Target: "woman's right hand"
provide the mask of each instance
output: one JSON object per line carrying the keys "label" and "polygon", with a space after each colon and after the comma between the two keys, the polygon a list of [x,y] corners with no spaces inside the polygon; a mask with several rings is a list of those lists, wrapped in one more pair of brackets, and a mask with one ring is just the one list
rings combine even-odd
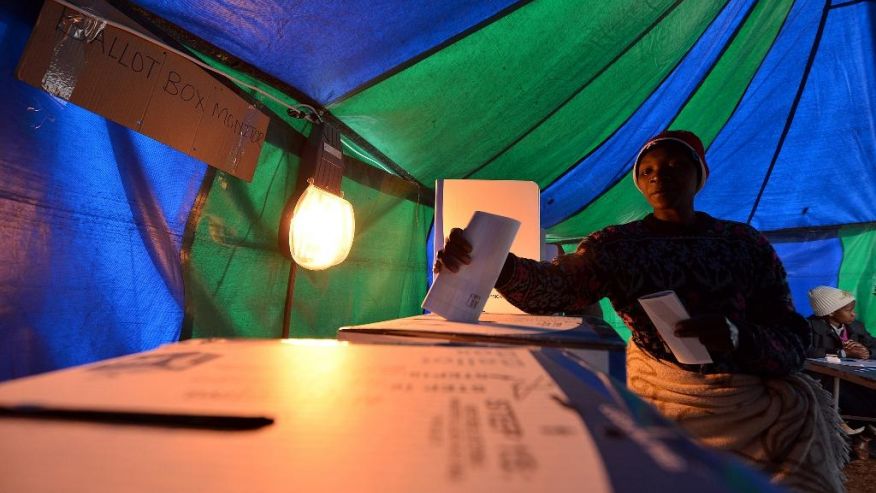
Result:
{"label": "woman's right hand", "polygon": [[472,250],[471,244],[465,239],[463,230],[459,228],[453,228],[445,242],[444,248],[437,253],[433,272],[438,274],[445,268],[452,272],[457,272],[462,265],[467,265],[471,263],[471,258],[470,254]]}

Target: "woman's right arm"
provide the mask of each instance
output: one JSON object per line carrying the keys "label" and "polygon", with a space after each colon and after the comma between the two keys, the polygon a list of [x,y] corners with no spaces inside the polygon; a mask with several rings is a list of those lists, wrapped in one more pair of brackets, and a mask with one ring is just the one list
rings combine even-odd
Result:
{"label": "woman's right arm", "polygon": [[552,262],[541,262],[509,255],[496,286],[497,290],[513,305],[528,313],[543,314],[581,311],[608,294],[600,271],[589,252],[586,245],[583,243],[574,254],[561,256]]}
{"label": "woman's right arm", "polygon": [[[582,242],[574,254],[560,256],[552,262],[542,262],[518,257],[509,253],[496,284],[496,289],[513,305],[528,313],[545,314],[570,311],[581,311],[607,295],[603,279],[606,279],[594,258],[593,252],[598,251],[593,238],[589,237]],[[463,230],[454,227],[445,243],[445,248],[438,253],[434,268],[435,274],[445,270],[456,272],[472,261],[472,247],[465,238]]]}

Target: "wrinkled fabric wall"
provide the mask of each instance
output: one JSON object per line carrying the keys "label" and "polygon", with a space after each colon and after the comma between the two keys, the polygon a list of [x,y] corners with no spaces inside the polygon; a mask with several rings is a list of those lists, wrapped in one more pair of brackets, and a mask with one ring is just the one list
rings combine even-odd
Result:
{"label": "wrinkled fabric wall", "polygon": [[[450,2],[395,9],[391,20],[380,20],[393,3],[325,1],[317,14],[304,7],[284,10],[278,0],[260,0],[248,15],[235,15],[230,3],[189,0],[136,0],[140,4],[284,82],[322,105],[402,168],[428,186],[437,178],[532,179],[542,187],[542,221],[550,241],[573,240],[603,227],[643,217],[648,208],[631,183],[629,172],[639,144],[664,128],[693,129],[704,139],[712,175],[697,201],[698,208],[722,218],[748,222],[773,237],[789,230],[824,232],[848,224],[870,225],[876,222],[876,130],[874,115],[876,3],[856,0],[695,1],[613,2],[479,2],[477,8]],[[800,296],[809,281],[851,283],[859,262],[848,259],[849,250],[820,266],[805,262],[824,253],[820,240],[787,242],[778,247],[793,273],[815,272],[791,277],[799,310],[808,311]],[[333,45],[323,41],[340,32],[354,36],[356,43]],[[289,56],[261,55],[266,45],[282,47]],[[333,20],[355,18],[364,21],[337,28]],[[868,318],[876,315],[862,302],[861,311]]]}
{"label": "wrinkled fabric wall", "polygon": [[[187,318],[184,335],[188,337],[279,337],[283,331],[283,316],[290,261],[279,252],[277,236],[281,214],[295,187],[299,158],[287,150],[291,143],[269,135],[253,183],[245,183],[217,172],[200,213],[186,269]],[[338,327],[412,315],[420,312],[419,305],[425,293],[425,241],[432,210],[408,195],[411,186],[376,170],[360,172],[348,169],[342,185],[345,197],[354,206],[356,229],[352,250],[343,263],[323,272],[297,268],[289,334],[293,337],[335,338]]]}
{"label": "wrinkled fabric wall", "polygon": [[[273,117],[253,181],[248,184],[218,171],[205,189],[201,206],[193,213],[194,239],[185,261],[187,314],[183,337],[278,337],[283,333],[284,309],[291,260],[280,253],[278,233],[281,216],[295,189],[300,165],[299,153],[312,124],[287,117],[283,106],[255,91],[247,90]],[[425,240],[433,209],[422,204],[416,186],[347,156],[342,191],[354,207],[356,230],[351,253],[342,264],[323,271],[308,271],[300,267],[296,270],[289,333],[291,337],[335,338],[338,327],[418,314],[426,286]],[[243,73],[206,58],[212,65],[242,81],[257,86],[290,105],[297,102]],[[345,154],[372,160],[344,138],[343,146]]]}
{"label": "wrinkled fabric wall", "polygon": [[[409,185],[376,169],[403,170],[429,187],[435,178],[532,179],[542,187],[542,220],[551,241],[572,241],[604,226],[640,218],[648,211],[628,176],[640,142],[663,128],[689,128],[703,136],[712,175],[697,201],[697,207],[718,217],[748,222],[766,233],[785,262],[798,310],[808,314],[805,291],[814,284],[833,284],[855,292],[864,322],[876,332],[876,309],[873,305],[876,208],[876,54],[876,2],[854,0],[779,0],[566,2],[561,0],[409,3],[335,0],[290,6],[279,0],[241,2],[192,0],[132,0],[284,86],[280,99],[324,105],[345,129],[344,154],[357,160],[342,184],[357,213],[357,236],[348,262],[325,273],[298,272],[290,334],[300,337],[331,337],[338,326],[416,313],[429,270],[426,245],[432,212]],[[310,128],[285,117],[285,108],[256,96],[282,123],[272,128],[252,184],[217,173],[175,151],[15,80],[14,70],[39,6],[7,1],[0,5],[0,95],[7,116],[0,123],[0,215],[0,380],[149,348],[181,336],[279,336],[289,262],[277,249],[278,218],[298,178],[297,147]]]}
{"label": "wrinkled fabric wall", "polygon": [[796,309],[805,316],[812,315],[812,310],[808,300],[808,290],[819,285],[833,286],[850,292],[857,298],[856,309],[858,317],[869,331],[876,336],[876,224],[850,225],[827,229],[771,233],[768,237],[785,265]]}
{"label": "wrinkled fabric wall", "polygon": [[0,177],[0,361],[0,380],[12,378],[152,348],[177,339],[183,316],[183,279],[179,261],[183,231],[206,166],[159,143],[16,80],[13,74],[37,13],[23,6],[0,8],[0,97],[5,116],[0,121]]}
{"label": "wrinkled fabric wall", "polygon": [[[281,254],[277,237],[280,215],[298,180],[299,148],[310,127],[302,121],[274,118],[252,184],[211,170],[201,162],[16,80],[13,74],[37,14],[34,8],[1,9],[0,97],[9,116],[0,122],[0,139],[6,146],[0,157],[0,277],[0,380],[7,379],[149,349],[182,337],[278,337],[282,331],[283,308],[291,260]],[[357,232],[352,252],[344,265],[323,273],[297,272],[292,336],[333,337],[339,326],[417,314],[426,287],[424,246],[432,209],[420,203],[414,186],[358,161],[350,165],[342,187],[357,212]],[[345,140],[345,150],[373,163],[375,159]],[[285,108],[266,100],[267,109],[283,116]],[[241,79],[247,76],[216,64]],[[189,220],[191,237],[186,236]]]}

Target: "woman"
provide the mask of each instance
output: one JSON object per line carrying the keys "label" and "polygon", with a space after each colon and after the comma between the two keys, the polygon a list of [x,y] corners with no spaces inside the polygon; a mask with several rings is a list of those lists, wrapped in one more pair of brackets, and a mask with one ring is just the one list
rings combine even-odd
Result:
{"label": "woman", "polygon": [[[817,383],[800,373],[810,341],[808,324],[792,307],[784,268],[766,238],[746,224],[715,219],[694,209],[694,196],[703,187],[709,173],[701,140],[688,131],[666,131],[648,141],[637,155],[632,178],[654,211],[643,220],[605,228],[584,238],[574,254],[562,256],[550,264],[509,255],[496,286],[507,300],[529,313],[571,312],[607,297],[632,332],[627,358],[628,386],[706,444],[736,452],[786,486],[805,491],[843,491],[841,469],[847,454],[828,396]],[[665,290],[674,290],[692,317],[676,325],[676,336],[698,338],[707,348],[714,363],[688,366],[677,361],[638,302],[639,297]],[[452,230],[444,251],[439,253],[435,271],[446,268],[454,272],[471,261],[471,250],[460,229]]]}

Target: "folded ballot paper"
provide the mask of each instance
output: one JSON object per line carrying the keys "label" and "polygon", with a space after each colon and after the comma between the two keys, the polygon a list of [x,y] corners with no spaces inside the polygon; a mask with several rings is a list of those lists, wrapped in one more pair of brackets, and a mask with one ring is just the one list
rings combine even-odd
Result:
{"label": "folded ballot paper", "polygon": [[687,364],[700,364],[711,363],[712,359],[704,345],[697,338],[687,337],[677,337],[674,333],[674,329],[677,322],[690,318],[686,310],[674,291],[669,290],[655,293],[641,297],[638,300],[666,344],[680,363]]}
{"label": "folded ballot paper", "polygon": [[455,273],[445,269],[436,277],[423,302],[422,307],[451,321],[460,322],[476,322],[480,315],[497,280],[521,223],[514,219],[481,211],[475,211],[465,230],[465,237],[472,246],[471,263]]}

